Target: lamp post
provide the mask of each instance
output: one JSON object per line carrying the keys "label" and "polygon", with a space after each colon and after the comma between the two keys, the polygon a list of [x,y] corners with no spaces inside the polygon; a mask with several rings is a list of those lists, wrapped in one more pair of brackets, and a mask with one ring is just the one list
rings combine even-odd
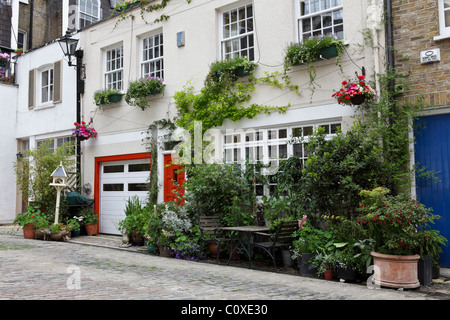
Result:
{"label": "lamp post", "polygon": [[[68,59],[68,65],[76,68],[76,93],[77,97],[76,118],[76,122],[81,123],[81,96],[84,92],[84,81],[82,76],[82,72],[85,73],[85,68],[82,61],[83,57],[83,50],[76,50],[78,43],[78,39],[71,38],[71,33],[69,27],[64,36],[57,40],[64,54]],[[77,173],[81,174],[81,145],[78,139],[76,143],[77,157]],[[76,64],[72,64],[72,57],[76,57]],[[82,185],[81,184],[77,176],[77,187]]]}
{"label": "lamp post", "polygon": [[67,174],[61,162],[59,167],[55,169],[55,170],[51,175],[52,179],[53,177],[53,182],[49,185],[55,187],[57,191],[56,207],[55,212],[55,219],[54,224],[58,224],[59,220],[60,195],[63,188],[67,186],[67,182],[68,178]]}

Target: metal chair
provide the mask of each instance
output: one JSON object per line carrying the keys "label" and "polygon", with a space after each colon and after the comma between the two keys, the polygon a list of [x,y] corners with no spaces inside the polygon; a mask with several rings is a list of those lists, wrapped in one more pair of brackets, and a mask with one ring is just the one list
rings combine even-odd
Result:
{"label": "metal chair", "polygon": [[[294,221],[281,221],[279,226],[275,234],[266,234],[258,233],[258,234],[266,236],[270,238],[271,240],[264,242],[256,242],[251,244],[250,251],[251,249],[250,259],[252,256],[252,252],[254,248],[259,248],[267,252],[272,259],[274,264],[274,268],[276,269],[275,249],[279,248],[288,247],[291,245],[293,239],[292,235],[298,228],[298,221],[296,220]],[[252,266],[251,259],[250,264]]]}
{"label": "metal chair", "polygon": [[[231,247],[231,238],[224,237],[220,229],[222,226],[221,222],[220,217],[216,216],[199,216],[198,221],[201,237],[202,240],[206,242],[206,244],[212,243],[216,243],[218,246],[217,261],[220,265],[220,257],[221,245],[225,243],[229,243]],[[231,249],[230,252],[231,255]]]}

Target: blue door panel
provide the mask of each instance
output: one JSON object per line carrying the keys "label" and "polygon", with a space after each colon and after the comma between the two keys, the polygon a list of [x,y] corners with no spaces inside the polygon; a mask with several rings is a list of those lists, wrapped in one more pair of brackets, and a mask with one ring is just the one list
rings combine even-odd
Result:
{"label": "blue door panel", "polygon": [[[442,235],[450,240],[450,114],[421,117],[415,123],[418,128],[415,134],[416,143],[415,146],[415,160],[417,164],[435,172],[439,180],[437,183],[432,179],[417,179],[416,183],[417,199],[426,206],[432,208],[434,213],[441,217],[432,228],[439,230]],[[440,264],[444,267],[450,267],[450,249],[447,247],[443,247],[444,252],[441,256]]]}

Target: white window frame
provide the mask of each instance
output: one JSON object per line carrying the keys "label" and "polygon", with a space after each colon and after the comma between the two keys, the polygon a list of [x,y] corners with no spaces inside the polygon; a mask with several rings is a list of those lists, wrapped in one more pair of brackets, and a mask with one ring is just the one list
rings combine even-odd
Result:
{"label": "white window frame", "polygon": [[[304,37],[324,35],[330,33],[337,36],[342,39],[344,39],[344,27],[343,4],[344,0],[298,0],[296,3],[298,41],[302,41]],[[320,21],[321,27],[313,30],[313,19],[317,17],[321,17]],[[309,19],[311,31],[303,30],[303,21]],[[331,26],[324,27],[323,22],[326,17],[331,17]],[[335,22],[336,17],[335,13],[339,12],[340,11],[341,15],[340,19],[342,22]],[[313,11],[311,11],[311,4],[316,4]],[[305,4],[305,12],[302,13],[303,4]],[[322,8],[323,3],[327,4],[326,8]],[[342,28],[341,32],[336,32],[336,29],[339,30]]]}
{"label": "white window frame", "polygon": [[104,87],[107,89],[115,89],[123,92],[124,87],[123,72],[123,46],[121,45],[105,50],[104,57],[105,64],[104,65]]}
{"label": "white window frame", "polygon": [[[450,1],[447,0],[438,0],[438,4],[439,22],[439,29],[440,35],[435,37],[434,36],[434,40],[440,40],[450,38],[450,16],[449,17],[449,25],[447,26],[446,27],[445,17],[446,11],[450,15]],[[448,1],[448,8],[445,8],[445,3]]]}
{"label": "white window frame", "polygon": [[[255,156],[249,159],[252,164],[260,161],[265,164],[271,163],[272,168],[278,170],[281,161],[287,160],[290,157],[295,155],[295,149],[301,146],[301,154],[300,158],[303,165],[307,158],[306,146],[309,141],[309,135],[313,134],[318,127],[325,127],[326,138],[329,139],[336,135],[337,130],[341,127],[341,121],[329,121],[325,122],[311,123],[269,128],[242,130],[227,130],[222,133],[223,151],[223,159],[226,164],[232,163],[240,165],[244,167],[247,157],[247,153],[251,153]],[[271,196],[277,182],[269,178],[269,184],[263,191],[264,195]],[[257,194],[257,196],[262,196],[262,194]],[[283,153],[280,159],[280,153]],[[258,157],[257,154],[262,155]]]}
{"label": "white window frame", "polygon": [[[48,65],[41,68],[36,71],[38,71],[37,80],[37,100],[38,102],[37,107],[44,107],[53,105],[54,90],[54,69],[53,65]],[[52,77],[47,77],[47,81],[45,84],[43,81],[43,77],[45,73],[49,73]],[[44,97],[43,91],[44,87],[49,89]]]}
{"label": "white window frame", "polygon": [[[77,20],[79,28],[83,28],[88,26],[100,20],[101,20],[101,1],[99,0],[77,0],[78,13],[79,15]],[[83,17],[83,20],[89,22],[83,26],[81,22]],[[94,10],[96,6],[97,8],[97,15],[94,14]],[[84,4],[84,11],[82,11],[82,4]]]}
{"label": "white window frame", "polygon": [[[237,7],[220,12],[220,44],[221,58],[222,60],[231,59],[240,56],[247,56],[251,61],[255,60],[255,40],[256,42],[254,23],[254,10],[252,2]],[[232,20],[232,15],[235,11],[236,15],[236,20]],[[226,26],[229,26],[228,33],[226,31]],[[249,15],[249,7],[251,11],[251,18]],[[227,46],[229,43],[230,50],[227,50]],[[228,14],[229,19],[224,18]],[[238,30],[240,26],[242,33]],[[244,13],[243,17],[240,13]],[[243,45],[245,41],[245,48]]]}
{"label": "white window frame", "polygon": [[[150,76],[155,78],[158,77],[164,80],[164,40],[162,31],[157,33],[147,36],[141,40],[141,77],[146,78]],[[156,41],[158,42],[156,45]]]}

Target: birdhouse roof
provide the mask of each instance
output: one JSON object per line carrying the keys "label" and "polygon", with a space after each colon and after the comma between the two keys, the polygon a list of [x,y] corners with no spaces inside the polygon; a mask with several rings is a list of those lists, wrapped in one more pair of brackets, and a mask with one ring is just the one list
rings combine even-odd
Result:
{"label": "birdhouse roof", "polygon": [[66,172],[64,168],[61,163],[61,165],[50,175],[53,177],[62,177],[67,178],[67,176]]}

